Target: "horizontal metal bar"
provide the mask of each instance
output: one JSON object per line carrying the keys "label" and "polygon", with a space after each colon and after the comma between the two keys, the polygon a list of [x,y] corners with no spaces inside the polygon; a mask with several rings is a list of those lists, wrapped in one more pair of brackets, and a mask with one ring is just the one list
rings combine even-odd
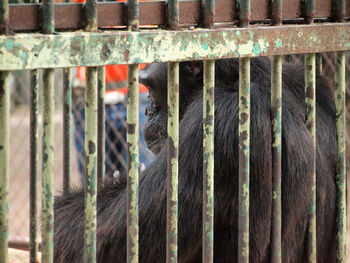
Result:
{"label": "horizontal metal bar", "polygon": [[[40,26],[38,18],[40,6],[39,4],[24,4],[20,5],[10,5],[9,12],[9,23],[12,31],[35,30],[39,30]],[[83,29],[84,3],[75,3],[73,4],[55,4],[55,24],[56,30],[63,29]],[[124,15],[124,2],[117,2],[113,3],[98,3],[97,8],[98,18],[97,22],[99,27],[114,26],[125,26]],[[140,2],[140,25],[162,25],[166,24],[164,12],[165,12],[165,1],[148,1],[146,2]],[[179,2],[179,12],[180,24],[184,25],[199,24],[201,17],[201,0],[188,0]],[[235,8],[235,1],[227,0],[217,0],[215,3],[216,15],[214,20],[216,23],[221,22],[231,22],[236,20],[237,16]],[[282,19],[287,20],[294,20],[298,18],[303,18],[301,1],[289,0],[284,0],[282,8],[283,15]],[[261,21],[270,19],[269,1],[252,1],[251,21]],[[331,0],[316,0],[315,18],[328,18],[332,17],[332,9]],[[350,17],[350,4],[345,9],[345,17]]]}
{"label": "horizontal metal bar", "polygon": [[179,32],[153,30],[138,32],[130,32],[122,31],[107,33],[65,33],[53,35],[31,34],[18,34],[14,36],[0,36],[0,70],[12,70],[42,68],[73,67],[80,65],[85,66],[99,66],[109,64],[127,64],[178,61],[241,57],[248,57],[320,52],[350,50],[350,23],[332,24],[270,27],[240,28],[217,30],[200,29],[195,31],[187,30]]}

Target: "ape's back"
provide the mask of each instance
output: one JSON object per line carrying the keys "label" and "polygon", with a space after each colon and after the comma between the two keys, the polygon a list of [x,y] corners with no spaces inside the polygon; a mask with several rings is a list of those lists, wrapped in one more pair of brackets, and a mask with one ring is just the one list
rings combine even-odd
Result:
{"label": "ape's back", "polygon": [[[284,67],[282,134],[282,254],[283,262],[307,262],[306,247],[308,215],[310,206],[312,165],[312,139],[304,123],[305,119],[304,88],[303,71],[298,65]],[[238,64],[236,59],[216,62],[215,119],[215,206],[214,254],[215,262],[237,262],[238,154]],[[252,60],[251,75],[250,192],[250,262],[269,262],[271,233],[272,181],[270,101],[270,65],[265,58]],[[183,115],[180,124],[179,169],[179,249],[179,262],[201,262],[202,218],[202,104],[201,82],[198,86],[187,86],[183,79],[180,83],[180,94],[187,94],[185,89],[193,89],[191,103],[182,109]],[[334,103],[326,82],[322,79],[317,88],[317,188],[317,236],[318,262],[335,262],[335,187],[334,183],[336,155]],[[140,177],[139,201],[140,221],[140,262],[165,262],[166,196],[166,147],[163,147],[155,160]],[[98,198],[98,262],[125,262],[126,246],[126,191],[124,185],[111,185],[100,191]],[[77,192],[65,198],[58,198],[55,207],[55,255],[58,262],[78,262],[82,260],[83,234],[83,192]],[[164,70],[166,75],[166,68],[160,66],[159,70]]]}

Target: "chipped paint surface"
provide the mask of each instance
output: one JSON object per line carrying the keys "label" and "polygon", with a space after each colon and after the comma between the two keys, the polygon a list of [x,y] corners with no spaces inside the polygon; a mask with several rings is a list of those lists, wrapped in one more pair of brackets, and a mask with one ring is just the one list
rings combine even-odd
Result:
{"label": "chipped paint surface", "polygon": [[215,61],[211,60],[207,61],[204,61],[203,106],[203,231],[202,229],[203,237],[203,262],[213,262],[214,244],[214,98],[215,76]]}
{"label": "chipped paint surface", "polygon": [[178,162],[179,129],[179,62],[168,63],[168,96],[167,100],[168,104],[168,123],[167,127],[168,133],[168,148],[167,155],[168,153],[167,164],[167,244],[166,263],[177,263],[177,252],[178,246],[177,244],[178,232]]}
{"label": "chipped paint surface", "polygon": [[104,103],[105,97],[106,82],[105,79],[105,68],[106,67],[102,66],[98,68],[98,151],[97,155],[98,161],[97,166],[97,170],[98,186],[102,184],[103,184],[104,180],[105,172],[105,101]]}
{"label": "chipped paint surface", "polygon": [[238,236],[238,262],[249,262],[249,188],[250,146],[250,58],[241,58],[239,65],[239,147],[238,151],[239,155],[239,192],[238,196],[239,200],[238,203],[238,227],[239,231]]}
{"label": "chipped paint surface", "polygon": [[139,85],[138,80],[139,68],[138,64],[128,65],[128,93],[127,116],[127,127],[128,161],[127,196],[127,202],[128,206],[127,211],[127,263],[138,263],[139,237],[139,227],[138,223],[139,217],[138,199],[139,179],[139,149],[138,145],[139,141],[139,122],[138,118],[139,114],[139,91],[138,93]]}
{"label": "chipped paint surface", "polygon": [[283,56],[274,56],[271,60],[271,108],[272,130],[273,139],[272,140],[272,178],[273,182],[272,209],[271,254],[271,263],[277,263],[281,262],[281,229],[282,227],[281,222],[282,218],[281,205],[281,175],[282,177],[281,168],[281,158],[282,150],[281,152],[282,143],[281,145],[282,137],[282,68]]}
{"label": "chipped paint surface", "polygon": [[8,201],[9,179],[9,126],[10,104],[10,84],[9,80],[10,72],[4,71],[0,73],[0,256],[1,254],[0,261],[2,263],[6,263],[8,259],[8,236],[9,232],[8,225],[9,199]]}
{"label": "chipped paint surface", "polygon": [[346,263],[346,165],[345,132],[346,134],[345,127],[345,82],[346,84],[345,75],[345,52],[336,52],[335,65],[336,63],[335,84],[336,120],[337,140],[337,171],[336,175],[337,197],[337,237],[336,241],[337,247],[337,262],[342,263]]}
{"label": "chipped paint surface", "polygon": [[311,181],[312,185],[311,200],[309,215],[307,244],[308,252],[308,258],[310,263],[316,263],[316,222],[316,57],[315,53],[311,54],[305,54],[305,98],[306,108],[305,119],[306,117],[305,123],[310,133],[313,140],[313,169]]}
{"label": "chipped paint surface", "polygon": [[54,165],[54,93],[54,69],[45,69],[43,72],[43,102],[42,100],[43,108],[43,120],[42,157],[42,228],[41,232],[42,236],[42,262],[46,262],[50,263],[53,262],[53,231],[54,209],[53,211],[54,197],[53,173]]}
{"label": "chipped paint surface", "polygon": [[[244,29],[240,28],[216,30],[199,29],[195,31],[187,30],[179,32],[155,30],[145,30],[141,32],[130,32],[120,31],[107,33],[92,33],[86,32],[60,33],[53,35],[27,34],[18,34],[14,36],[0,36],[0,70],[4,70],[40,68],[44,65],[48,67],[97,66],[107,64],[126,64],[177,61],[210,58],[210,59],[249,56],[261,56],[315,52],[333,51],[350,49],[350,23],[342,24],[329,24],[297,26],[269,27],[261,27]],[[261,52],[254,52],[253,48],[258,44]],[[279,40],[276,44],[278,38],[283,43],[288,43],[279,48]]]}
{"label": "chipped paint surface", "polygon": [[85,204],[85,232],[84,263],[91,263],[96,262],[96,209],[97,187],[97,67],[90,67],[86,69],[86,81],[85,104],[85,143],[86,165]]}

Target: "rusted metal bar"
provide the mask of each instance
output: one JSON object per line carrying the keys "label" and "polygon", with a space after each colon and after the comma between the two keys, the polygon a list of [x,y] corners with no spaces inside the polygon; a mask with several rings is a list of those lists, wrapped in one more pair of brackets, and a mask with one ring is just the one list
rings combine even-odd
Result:
{"label": "rusted metal bar", "polygon": [[239,26],[244,28],[247,27],[248,27],[250,20],[250,0],[240,0],[238,1],[237,1],[239,9]]}
{"label": "rusted metal bar", "polygon": [[206,28],[213,28],[214,24],[215,16],[215,1],[213,0],[206,0],[204,1],[203,2],[203,26]]}
{"label": "rusted metal bar", "polygon": [[273,56],[271,63],[271,108],[272,130],[272,169],[273,173],[272,178],[273,178],[272,205],[272,220],[271,243],[271,263],[280,263],[282,255],[281,244],[282,219],[281,204],[282,195],[281,191],[282,169],[281,171],[282,137],[282,68],[283,56]]}
{"label": "rusted metal bar", "polygon": [[[9,22],[12,31],[32,31],[40,29],[40,25],[38,20],[40,5],[30,4],[21,5],[20,3],[15,5],[10,5],[10,10]],[[68,29],[75,30],[84,28],[83,20],[84,16],[84,3],[76,3],[72,4],[55,4],[55,26],[56,30]],[[106,3],[98,3],[97,8],[98,18],[97,22],[99,28],[111,26],[125,26],[124,15],[124,2],[108,2]],[[140,3],[140,25],[164,25],[168,22],[164,19],[165,5],[165,1],[148,1]],[[201,21],[202,10],[201,5],[202,0],[179,1],[179,9],[180,11],[179,22],[180,26],[198,25]],[[224,23],[236,21],[237,15],[235,8],[235,1],[227,0],[217,0],[215,4],[216,6],[216,16],[214,20],[217,23]],[[295,21],[303,18],[302,5],[301,1],[289,0],[283,0],[283,20],[287,22],[291,20]],[[270,5],[269,1],[256,1],[251,12],[251,22],[261,21],[269,23],[271,16]],[[323,1],[316,1],[315,19],[323,19],[332,17],[332,5],[323,3],[328,0]],[[350,9],[348,6],[345,11],[345,18],[350,18]]]}
{"label": "rusted metal bar", "polygon": [[[281,263],[282,253],[281,245],[282,219],[282,195],[281,190],[282,170],[281,166],[282,154],[281,148],[282,148],[282,84],[282,71],[283,57],[280,55],[271,58],[271,109],[272,131],[272,209],[272,219],[271,242],[271,263]],[[282,0],[271,0],[272,20],[272,24],[278,26],[282,24]]]}
{"label": "rusted metal bar", "polygon": [[53,220],[54,216],[53,205],[54,200],[53,173],[54,151],[54,70],[50,69],[48,70],[44,70],[43,75],[43,120],[42,159],[42,235],[42,262],[53,262]]}
{"label": "rusted metal bar", "polygon": [[239,171],[238,216],[238,263],[249,263],[249,184],[250,150],[250,58],[240,58],[239,71],[239,151]]}
{"label": "rusted metal bar", "polygon": [[[350,50],[350,23],[332,24],[271,27],[234,28],[222,30],[214,30],[208,31],[207,29],[187,30],[177,32],[167,31],[119,32],[109,33],[70,33],[50,35],[32,34],[28,42],[28,34],[18,34],[14,36],[0,36],[0,70],[11,70],[40,68],[44,65],[49,68],[64,67],[72,67],[81,65],[90,66],[98,66],[108,64],[127,64],[161,62],[194,60],[241,57],[272,56],[274,55],[337,51],[344,50]],[[168,52],[168,46],[173,46],[173,52]],[[51,43],[60,43],[55,46]],[[152,43],[151,49],[148,43]]]}
{"label": "rusted metal bar", "polygon": [[[305,91],[306,113],[306,118],[305,122],[312,136],[313,140],[313,171],[311,181],[312,187],[310,208],[307,237],[307,247],[308,259],[310,263],[316,263],[317,257],[316,225],[316,107],[316,98],[315,94],[316,84],[316,54],[305,54]],[[304,0],[305,24],[314,24],[315,6],[315,0]]]}
{"label": "rusted metal bar", "polygon": [[139,157],[138,145],[139,123],[138,119],[139,109],[139,94],[138,89],[139,85],[138,80],[139,64],[128,65],[128,93],[127,116],[127,120],[128,130],[127,134],[128,152],[128,169],[127,190],[128,194],[127,203],[128,204],[127,215],[127,263],[138,263],[138,245],[139,237],[138,214],[138,194],[139,178],[138,174],[139,168],[138,169]]}
{"label": "rusted metal bar", "polygon": [[9,179],[9,126],[10,104],[10,86],[9,80],[10,72],[6,71],[2,71],[0,74],[0,256],[1,254],[0,261],[2,263],[7,263],[8,257],[8,233],[9,235],[8,226],[9,200],[8,201]]}
{"label": "rusted metal bar", "polygon": [[346,82],[345,77],[345,51],[336,52],[335,62],[336,66],[335,81],[336,115],[337,145],[337,174],[336,178],[337,192],[337,233],[337,262],[342,263],[346,263],[346,162],[345,139],[346,135],[345,126],[346,128],[345,119],[345,114],[346,110],[345,103]]}
{"label": "rusted metal bar", "polygon": [[97,29],[97,4],[96,0],[86,0],[85,9],[85,13],[86,23],[85,30],[88,31],[96,31]]}
{"label": "rusted metal bar", "polygon": [[38,159],[39,161],[38,152],[38,116],[39,80],[39,70],[33,70],[31,73],[30,116],[30,242],[29,246],[30,250],[30,263],[38,263],[38,227],[37,223],[38,217],[37,213],[38,213],[37,203],[38,199]]}
{"label": "rusted metal bar", "polygon": [[98,186],[102,185],[104,181],[105,171],[105,101],[104,103],[105,95],[105,89],[106,85],[105,80],[105,68],[106,67],[102,66],[98,68],[98,141],[97,146],[98,144],[97,157],[97,174]]}
{"label": "rusted metal bar", "polygon": [[167,100],[168,104],[168,140],[167,163],[167,244],[166,263],[173,263],[177,262],[177,252],[178,244],[177,246],[178,232],[178,156],[179,134],[178,132],[179,128],[179,62],[173,62],[168,64],[168,96]]}
{"label": "rusted metal bar", "polygon": [[[166,262],[168,263],[172,262],[177,263],[178,243],[178,155],[179,133],[178,134],[179,126],[179,62],[168,62],[168,91],[167,95],[168,113],[168,123],[167,127],[168,137],[167,164],[167,223],[166,256]],[[169,29],[176,30],[179,28],[179,0],[169,0],[167,4],[167,16]]]}
{"label": "rusted metal bar", "polygon": [[[139,85],[138,81],[139,69],[139,64],[128,65],[128,93],[127,116],[127,123],[128,163],[127,192],[127,263],[137,263],[139,255],[139,223],[138,198],[139,176],[139,149],[138,145],[139,139],[139,91],[138,93]],[[128,0],[126,4],[127,12],[127,26],[129,32],[139,30],[139,0]],[[124,54],[128,56],[130,53]]]}
{"label": "rusted metal bar", "polygon": [[1,0],[0,5],[0,33],[3,34],[8,34],[9,32],[9,9],[8,0]]}
{"label": "rusted metal bar", "polygon": [[315,60],[316,54],[305,54],[305,91],[306,113],[306,118],[305,122],[309,131],[310,131],[313,141],[313,171],[311,180],[312,184],[311,200],[309,216],[308,229],[307,245],[308,251],[308,256],[309,262],[316,262],[316,200],[316,95],[315,97],[316,91],[316,58]]}
{"label": "rusted metal bar", "polygon": [[[53,224],[54,212],[53,208],[54,200],[53,172],[54,152],[54,75],[54,69],[44,69],[43,72],[43,120],[42,159],[42,229],[41,233],[42,237],[42,262],[53,262]],[[44,34],[54,34],[54,5],[53,0],[43,0],[42,9],[42,30]]]}
{"label": "rusted metal bar", "polygon": [[72,117],[72,89],[71,72],[71,68],[64,68],[63,71],[63,147],[63,188],[64,194],[68,194],[71,190],[71,147]]}
{"label": "rusted metal bar", "polygon": [[323,75],[323,60],[322,53],[317,53],[316,56],[316,63],[317,71],[319,75]]}
{"label": "rusted metal bar", "polygon": [[[249,171],[250,161],[250,58],[240,58],[239,63],[239,147],[238,151],[239,161],[239,174],[238,181],[239,185],[238,198],[238,263],[249,263],[249,207],[250,193],[249,189],[250,181],[250,175]],[[250,18],[250,0],[238,0],[239,16],[239,26],[245,28],[249,26]]]}
{"label": "rusted metal bar", "polygon": [[170,0],[167,2],[168,20],[168,25],[169,29],[173,30],[177,30],[179,27],[179,1],[177,0]]}
{"label": "rusted metal bar", "polygon": [[209,60],[204,62],[203,104],[203,224],[202,228],[203,238],[202,258],[204,263],[209,263],[213,262],[214,244],[214,98],[215,76],[215,61]]}
{"label": "rusted metal bar", "polygon": [[[345,4],[345,0],[333,0],[333,17],[334,21],[341,22],[343,22],[345,18],[345,11],[346,13]],[[349,3],[348,4],[349,6]]]}
{"label": "rusted metal bar", "polygon": [[[38,240],[38,209],[37,205],[38,199],[38,163],[39,159],[38,152],[38,114],[39,108],[38,104],[39,94],[39,70],[32,70],[31,73],[31,80],[30,103],[30,190],[30,220],[29,239],[30,263],[37,263],[39,259],[38,256],[38,251],[39,247]],[[33,0],[32,3],[38,3],[38,0]]]}

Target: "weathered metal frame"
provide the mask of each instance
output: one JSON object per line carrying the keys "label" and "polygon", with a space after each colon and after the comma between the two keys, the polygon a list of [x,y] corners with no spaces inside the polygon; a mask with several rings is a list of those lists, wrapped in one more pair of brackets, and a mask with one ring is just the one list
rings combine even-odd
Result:
{"label": "weathered metal frame", "polygon": [[[39,28],[39,4],[8,6],[7,1],[2,0],[0,11],[1,32],[7,34],[11,31],[42,30],[43,34],[29,33],[0,36],[0,127],[0,170],[1,174],[0,205],[0,250],[4,256],[0,257],[0,262],[7,261],[8,160],[9,94],[8,82],[9,70],[34,69],[32,77],[31,109],[31,263],[36,261],[38,248],[36,219],[37,179],[37,155],[38,69],[44,66],[43,109],[43,228],[42,261],[53,262],[53,88],[53,68],[64,67],[65,82],[64,119],[65,158],[64,186],[66,195],[70,191],[71,97],[70,67],[87,66],[85,151],[87,156],[85,211],[85,262],[96,262],[96,207],[97,185],[103,184],[104,162],[104,113],[103,109],[105,85],[104,64],[128,64],[128,94],[127,121],[128,125],[127,232],[127,262],[138,262],[138,128],[138,81],[139,63],[168,62],[168,151],[167,202],[167,262],[177,262],[178,172],[179,84],[179,61],[192,60],[204,60],[203,103],[203,262],[213,262],[214,232],[214,109],[215,59],[240,57],[239,104],[239,205],[238,262],[249,262],[249,148],[250,110],[250,57],[263,56],[273,56],[271,66],[271,99],[273,175],[273,193],[271,249],[271,262],[281,262],[281,175],[282,55],[287,54],[308,53],[305,58],[306,123],[312,136],[314,145],[314,166],[312,199],[310,214],[308,244],[309,262],[316,262],[316,121],[315,94],[316,52],[336,51],[336,91],[338,159],[336,180],[337,184],[337,254],[338,262],[345,262],[346,215],[345,210],[345,103],[345,50],[350,50],[350,23],[343,22],[350,16],[350,6],[346,9],[344,0],[335,1],[333,10],[323,6],[328,0],[317,1],[311,0],[296,4],[294,0],[281,0],[264,3],[246,0],[237,1],[221,0],[187,1],[169,0],[165,8],[165,2],[152,2],[140,3],[136,0],[130,0],[125,3],[98,3],[93,0],[87,0],[86,4],[54,5],[52,0],[42,0],[42,28]],[[165,24],[170,31],[139,30],[143,24],[160,26]],[[216,22],[226,22],[237,23],[240,28],[214,29]],[[182,26],[200,23],[206,29],[176,31]],[[106,26],[127,27],[127,31],[113,31],[95,32]],[[310,25],[281,25],[290,19],[298,19]],[[77,29],[84,28],[86,32],[54,33],[58,29]],[[316,18],[337,21],[331,24],[313,24]],[[18,18],[19,13],[31,15],[24,25]],[[267,23],[272,22],[272,26],[251,26],[256,21]],[[60,16],[55,16],[55,12],[73,18],[67,21]],[[262,8],[250,9],[251,3]],[[99,11],[108,14],[98,18]],[[122,19],[126,13],[126,22]]]}

